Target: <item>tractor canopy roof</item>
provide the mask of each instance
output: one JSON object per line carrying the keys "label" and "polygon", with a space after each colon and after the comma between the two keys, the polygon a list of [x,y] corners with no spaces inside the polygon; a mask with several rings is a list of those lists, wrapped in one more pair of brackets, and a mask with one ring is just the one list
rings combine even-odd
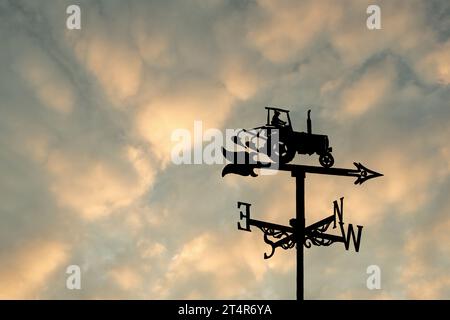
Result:
{"label": "tractor canopy roof", "polygon": [[281,109],[282,108],[270,107],[265,107],[265,109],[270,110],[278,111],[282,112],[286,112],[289,113],[289,110]]}

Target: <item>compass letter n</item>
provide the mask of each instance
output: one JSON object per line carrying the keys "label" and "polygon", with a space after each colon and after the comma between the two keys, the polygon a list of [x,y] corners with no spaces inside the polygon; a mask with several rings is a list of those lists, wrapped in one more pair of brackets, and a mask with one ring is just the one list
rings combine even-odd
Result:
{"label": "compass letter n", "polygon": [[333,203],[334,207],[334,222],[333,229],[337,228],[336,227],[336,218],[338,218],[339,222],[339,223],[343,223],[343,203],[344,197],[341,197],[340,200],[340,206],[337,201],[336,199]]}

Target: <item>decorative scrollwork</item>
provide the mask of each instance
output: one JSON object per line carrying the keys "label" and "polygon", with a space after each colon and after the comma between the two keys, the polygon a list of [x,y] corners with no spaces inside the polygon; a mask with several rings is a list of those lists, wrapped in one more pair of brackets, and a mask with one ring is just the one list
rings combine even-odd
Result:
{"label": "decorative scrollwork", "polygon": [[312,244],[312,242],[310,238],[309,237],[305,237],[304,244],[305,247],[307,248],[311,248]]}
{"label": "decorative scrollwork", "polygon": [[[258,227],[264,234],[264,242],[268,244],[271,248],[269,253],[264,253],[264,258],[267,259],[271,258],[274,255],[276,248],[280,247],[285,250],[290,249],[296,246],[296,238],[294,232],[288,232],[283,230],[279,230],[272,227],[258,226]],[[303,244],[307,248],[311,248],[312,245],[317,246],[329,246],[337,241],[327,238],[326,232],[331,224],[332,221],[331,218],[329,222],[325,221],[323,224],[319,225],[305,234]]]}
{"label": "decorative scrollwork", "polygon": [[282,244],[281,247],[286,250],[289,249],[293,248],[296,244],[296,241],[292,240],[294,239],[289,239],[289,241],[285,243]]}
{"label": "decorative scrollwork", "polygon": [[[264,241],[271,246],[271,252],[268,254],[264,252],[264,258],[267,259],[271,258],[274,254],[277,247],[280,247],[285,250],[289,249],[294,247],[296,243],[293,233],[291,233],[284,231],[278,230],[271,228],[262,226],[258,227],[264,234]],[[277,241],[273,241],[268,238],[271,237],[275,239],[280,239]]]}
{"label": "decorative scrollwork", "polygon": [[328,223],[323,225],[316,228],[315,231],[320,232],[318,233],[323,233],[327,231],[327,230],[331,224],[331,222]]}
{"label": "decorative scrollwork", "polygon": [[278,239],[284,236],[288,236],[289,234],[286,232],[278,230],[272,228],[264,227],[259,227],[260,229],[265,235],[273,237],[277,239]]}
{"label": "decorative scrollwork", "polygon": [[312,245],[319,246],[329,246],[333,243],[335,242],[335,241],[328,239],[323,238],[319,232],[317,232],[310,234],[306,234],[305,237],[304,241],[304,245],[306,248],[310,248]]}
{"label": "decorative scrollwork", "polygon": [[303,244],[306,248],[310,248],[312,245],[319,246],[327,246],[331,245],[335,241],[328,238],[326,232],[331,224],[334,220],[334,216],[330,216],[306,228],[305,232],[305,236]]}

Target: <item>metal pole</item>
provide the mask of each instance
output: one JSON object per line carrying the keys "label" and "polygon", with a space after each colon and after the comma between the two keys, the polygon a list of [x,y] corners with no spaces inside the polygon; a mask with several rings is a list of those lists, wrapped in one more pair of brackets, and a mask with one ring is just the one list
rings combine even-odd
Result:
{"label": "metal pole", "polygon": [[297,289],[296,287],[297,295],[297,301],[304,301],[304,250],[303,246],[304,240],[305,218],[305,172],[300,170],[298,172],[297,170],[292,172],[292,174],[296,179],[296,233],[297,237],[296,241],[297,245],[297,271]]}

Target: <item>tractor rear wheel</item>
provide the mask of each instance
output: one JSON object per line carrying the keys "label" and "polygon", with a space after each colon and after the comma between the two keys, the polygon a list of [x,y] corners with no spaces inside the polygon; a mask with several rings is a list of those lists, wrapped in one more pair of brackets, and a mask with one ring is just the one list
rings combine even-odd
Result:
{"label": "tractor rear wheel", "polygon": [[319,160],[320,163],[323,167],[328,168],[332,167],[334,163],[334,159],[331,153],[327,152],[327,153],[320,155]]}
{"label": "tractor rear wheel", "polygon": [[277,142],[279,143],[275,143],[272,145],[271,156],[272,160],[275,162],[282,163],[284,164],[289,162],[292,161],[295,155],[295,150],[294,150],[288,146],[289,145],[282,141]]}

